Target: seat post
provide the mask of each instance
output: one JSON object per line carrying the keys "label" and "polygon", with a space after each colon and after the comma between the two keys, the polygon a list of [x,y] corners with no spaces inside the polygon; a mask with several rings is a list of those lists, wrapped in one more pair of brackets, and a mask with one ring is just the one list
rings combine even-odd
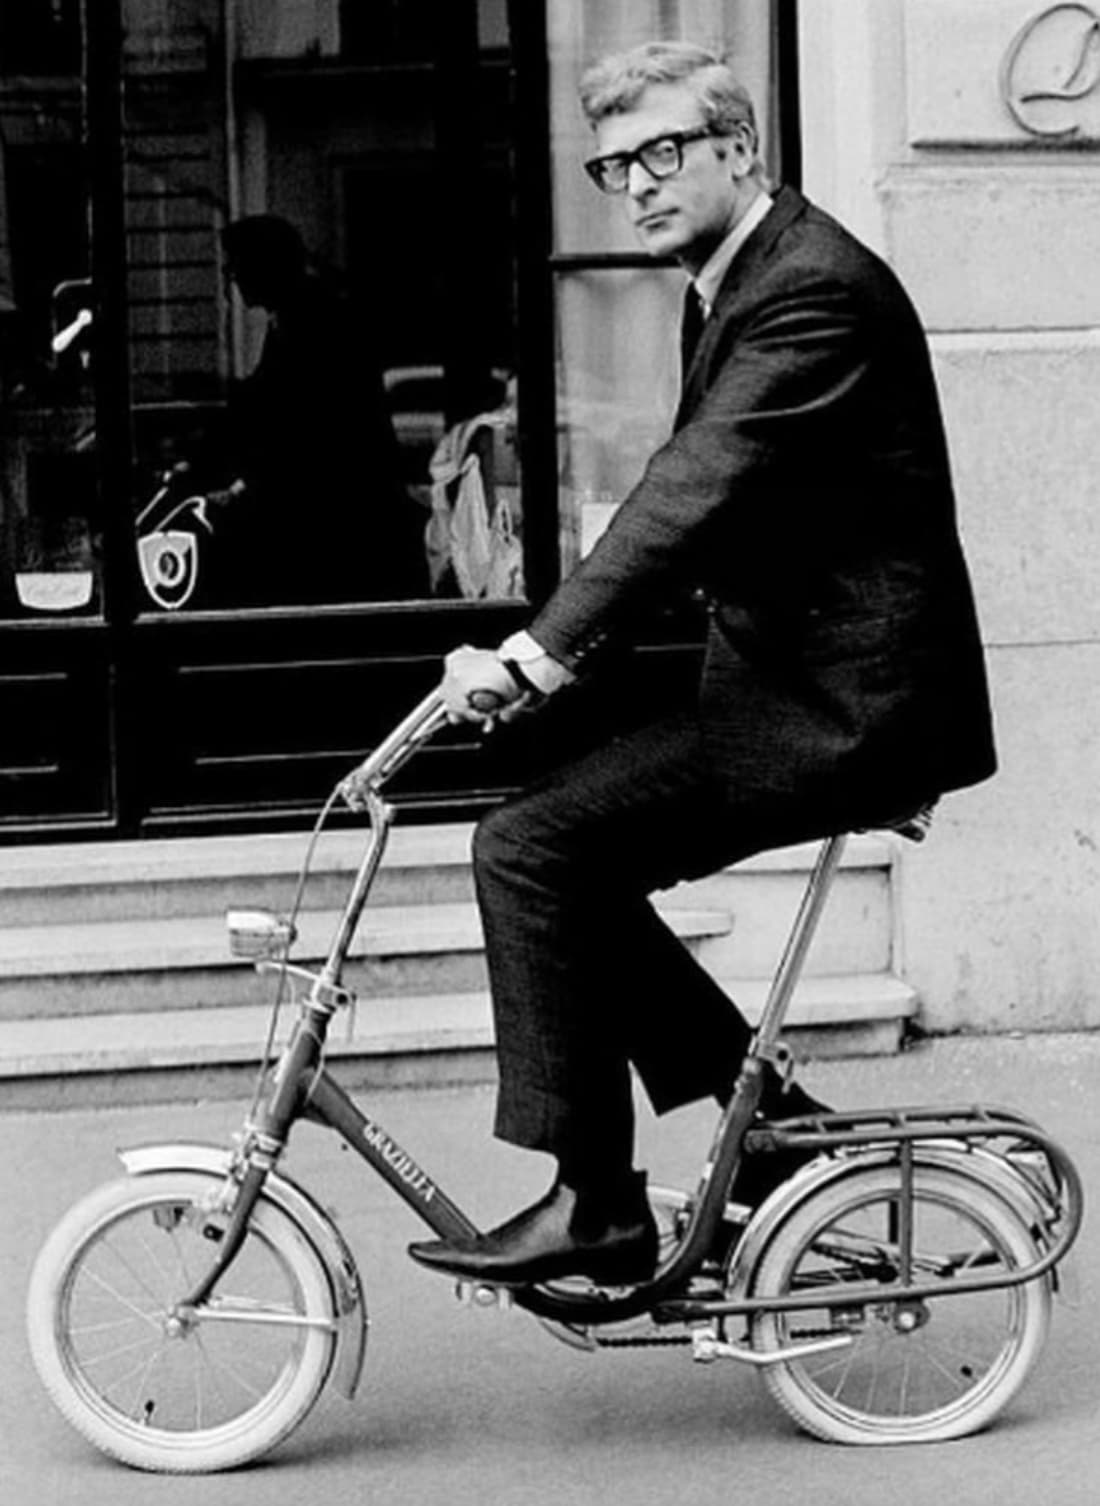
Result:
{"label": "seat post", "polygon": [[793,992],[797,984],[822,911],[829,894],[847,839],[846,832],[826,838],[822,843],[806,886],[780,962],[771,984],[759,1024],[750,1049],[751,1055],[768,1060],[773,1058]]}

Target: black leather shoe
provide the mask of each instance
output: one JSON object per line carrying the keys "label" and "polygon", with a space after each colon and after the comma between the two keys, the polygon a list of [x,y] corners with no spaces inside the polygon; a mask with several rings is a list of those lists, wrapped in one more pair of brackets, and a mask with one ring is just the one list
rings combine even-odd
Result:
{"label": "black leather shoe", "polygon": [[438,1239],[410,1244],[409,1255],[425,1267],[464,1279],[499,1285],[525,1285],[579,1274],[605,1285],[630,1285],[648,1279],[656,1265],[658,1233],[644,1190],[644,1174],[636,1174],[620,1205],[609,1210],[585,1206],[575,1190],[558,1181],[541,1200],[465,1246]]}

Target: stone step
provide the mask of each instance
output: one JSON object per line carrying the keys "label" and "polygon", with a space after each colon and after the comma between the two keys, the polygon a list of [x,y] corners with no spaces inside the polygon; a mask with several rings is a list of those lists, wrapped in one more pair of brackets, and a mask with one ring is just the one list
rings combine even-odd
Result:
{"label": "stone step", "polygon": [[[155,1013],[115,1013],[66,1018],[0,1020],[0,1078],[5,1106],[12,1110],[237,1096],[248,1091],[267,1035],[270,1006],[255,1004],[211,1009],[170,1009]],[[493,1074],[491,1017],[487,993],[478,992],[363,1000],[350,1018],[335,1019],[326,1050],[338,1077],[350,1085],[379,1086],[411,1081],[488,1080]],[[918,1003],[912,989],[889,973],[803,979],[792,1000],[786,1037],[797,1057],[877,1054],[897,1050]],[[757,1022],[766,994],[767,983],[749,979],[727,985],[748,1020]],[[289,1006],[283,1009],[278,1039],[284,1037],[294,1014]]]}
{"label": "stone step", "polygon": [[[224,917],[199,916],[0,929],[0,1019],[127,1013],[162,1015],[166,1009],[210,1009],[247,1003],[257,997],[258,984],[250,964],[230,957]],[[364,915],[350,949],[346,982],[362,996],[458,992],[485,987],[481,924],[474,904],[443,904],[371,907]],[[691,945],[722,936],[729,928],[725,911],[668,903],[662,906],[675,932]],[[307,966],[325,957],[340,920],[336,912],[302,912],[293,959]]]}
{"label": "stone step", "polygon": [[[170,918],[175,916],[218,915],[237,905],[284,910],[292,906],[310,841],[305,832],[237,836],[14,848],[0,856],[0,928]],[[470,824],[448,824],[394,829],[372,896],[372,904],[410,904],[424,901],[459,902],[473,898],[469,864]],[[313,852],[303,903],[314,910],[341,907],[366,848],[367,834],[361,830],[342,830],[322,834]]]}
{"label": "stone step", "polygon": [[[738,866],[672,892],[672,902],[693,902],[727,914],[731,922],[725,930],[702,940],[695,954],[716,978],[767,978],[773,974],[781,956],[804,891],[805,874],[787,869],[754,869],[750,874]],[[852,867],[841,874],[830,894],[807,959],[806,970],[809,975],[839,975],[882,972],[893,966],[894,924],[890,869]]]}
{"label": "stone step", "polygon": [[[281,833],[192,839],[166,839],[143,842],[60,844],[6,849],[0,857],[0,929],[45,925],[162,919],[187,915],[220,915],[235,905],[286,910],[292,906],[310,839],[306,833]],[[455,823],[394,829],[372,895],[371,906],[465,902],[473,896],[469,860],[471,825]],[[303,903],[310,909],[339,909],[365,850],[366,833],[346,828],[321,835],[314,851]],[[800,887],[818,849],[814,843],[751,857],[724,875],[733,887],[766,873],[772,883]],[[844,871],[884,871],[890,869],[890,841],[875,837],[851,837],[841,864]]]}
{"label": "stone step", "polygon": [[[229,955],[223,912],[227,907],[290,909],[309,838],[294,834],[11,849],[0,864],[0,1077],[11,1106],[184,1098],[245,1091],[264,1032],[272,984]],[[490,1076],[493,1070],[482,943],[469,869],[470,825],[396,828],[353,948],[345,980],[361,997],[354,1036],[347,1041],[338,1023],[331,1050],[363,1082],[433,1081]],[[792,1013],[792,1039],[813,1055],[896,1050],[917,1004],[911,990],[893,976],[892,838],[866,835],[851,838]],[[811,844],[759,856],[657,898],[677,933],[751,1016],[777,960],[819,846]],[[317,842],[293,957],[315,964],[327,950],[366,839],[360,830],[328,833]]]}

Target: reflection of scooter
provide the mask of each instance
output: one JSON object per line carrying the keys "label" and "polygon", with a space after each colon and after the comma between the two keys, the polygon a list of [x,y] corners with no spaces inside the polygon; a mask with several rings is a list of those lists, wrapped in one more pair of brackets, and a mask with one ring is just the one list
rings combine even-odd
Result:
{"label": "reflection of scooter", "polygon": [[[199,525],[211,536],[215,530],[209,516],[212,497],[198,492],[175,501],[176,483],[190,471],[187,462],[181,462],[162,475],[160,487],[136,518],[139,564],[145,589],[156,606],[169,610],[178,610],[190,601],[198,583],[201,560]],[[143,527],[166,501],[172,504],[156,526],[143,533]],[[236,481],[221,495],[227,502],[245,491],[244,482]],[[170,527],[175,521],[189,515],[190,526]]]}

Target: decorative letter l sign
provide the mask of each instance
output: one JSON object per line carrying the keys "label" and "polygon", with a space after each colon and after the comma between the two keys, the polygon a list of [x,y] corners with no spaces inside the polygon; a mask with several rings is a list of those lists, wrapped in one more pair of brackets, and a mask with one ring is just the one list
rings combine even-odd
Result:
{"label": "decorative letter l sign", "polygon": [[1052,4],[1025,23],[1012,42],[1002,65],[1001,83],[1003,100],[1016,123],[1028,134],[1055,142],[1080,142],[1098,138],[1095,94],[1100,90],[1100,15],[1092,6],[1081,3]]}

